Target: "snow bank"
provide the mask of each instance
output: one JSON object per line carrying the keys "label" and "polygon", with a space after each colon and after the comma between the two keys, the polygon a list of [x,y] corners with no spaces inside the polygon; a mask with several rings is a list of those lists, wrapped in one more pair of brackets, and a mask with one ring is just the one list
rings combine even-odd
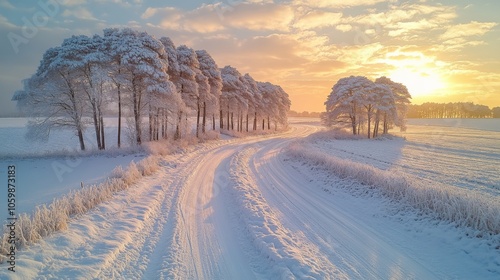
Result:
{"label": "snow bank", "polygon": [[426,213],[434,215],[441,219],[450,221],[462,226],[470,227],[476,231],[475,236],[480,237],[500,234],[500,205],[498,198],[480,194],[476,192],[447,185],[429,185],[418,178],[392,171],[381,170],[369,165],[339,158],[306,148],[302,142],[296,142],[287,147],[287,154],[293,158],[304,161],[324,169],[342,178],[352,178],[371,189],[378,189],[386,196],[394,200],[406,203]]}
{"label": "snow bank", "polygon": [[[57,231],[66,229],[72,217],[83,214],[97,206],[99,204],[112,198],[115,193],[126,189],[136,182],[141,178],[152,174],[159,168],[160,158],[153,155],[144,159],[137,163],[131,162],[126,171],[119,166],[115,169],[108,180],[98,185],[94,185],[82,188],[55,199],[51,204],[38,206],[31,215],[23,213],[19,215],[16,224],[16,246],[18,249],[24,246],[34,243],[47,236]],[[0,245],[0,263],[2,263],[9,251],[10,244],[8,243],[9,233],[3,232]]]}
{"label": "snow bank", "polygon": [[268,260],[273,270],[272,278],[277,279],[325,279],[333,276],[337,279],[341,279],[345,276],[323,255],[317,247],[301,238],[301,233],[295,233],[283,226],[279,219],[279,215],[269,207],[252,176],[248,163],[251,155],[255,153],[255,149],[249,148],[236,154],[231,161],[230,178],[233,184],[231,191],[238,217],[244,226],[244,230],[252,241],[259,254],[259,259]]}

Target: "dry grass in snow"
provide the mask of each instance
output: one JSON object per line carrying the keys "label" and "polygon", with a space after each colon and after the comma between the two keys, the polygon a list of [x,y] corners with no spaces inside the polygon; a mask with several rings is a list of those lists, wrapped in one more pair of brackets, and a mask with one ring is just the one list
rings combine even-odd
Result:
{"label": "dry grass in snow", "polygon": [[369,165],[338,158],[318,151],[312,151],[299,143],[294,143],[288,147],[287,151],[290,156],[297,159],[306,161],[311,164],[323,168],[341,178],[351,178],[370,188],[374,188],[380,190],[382,194],[393,200],[406,203],[426,213],[436,215],[439,219],[451,221],[457,224],[475,229],[477,236],[488,235],[500,235],[500,204],[497,198],[477,193],[473,191],[446,185],[429,185],[415,177],[411,177],[397,172],[382,170]]}
{"label": "dry grass in snow", "polygon": [[[115,169],[109,179],[98,185],[94,185],[82,188],[55,199],[50,205],[39,205],[31,215],[24,213],[19,216],[16,222],[15,235],[17,239],[15,245],[18,249],[30,244],[37,242],[41,239],[55,232],[66,229],[72,217],[83,214],[94,208],[99,204],[108,200],[117,192],[125,190],[144,176],[152,175],[159,167],[160,158],[154,154],[137,163],[131,162],[127,169],[123,170],[120,166]],[[10,232],[6,230],[1,238],[0,249],[0,262],[5,261],[5,257],[9,252],[12,244],[8,243]]]}

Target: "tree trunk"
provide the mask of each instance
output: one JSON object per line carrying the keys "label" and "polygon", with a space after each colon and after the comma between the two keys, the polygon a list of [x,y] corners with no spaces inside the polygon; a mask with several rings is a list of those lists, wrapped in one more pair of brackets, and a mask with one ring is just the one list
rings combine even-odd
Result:
{"label": "tree trunk", "polygon": [[367,128],[368,133],[367,135],[369,140],[371,137],[371,116],[369,113],[367,116],[368,122],[367,127],[368,125],[368,130]]}
{"label": "tree trunk", "polygon": [[104,123],[102,113],[100,113],[100,121],[101,137],[101,142],[102,148],[104,151],[105,147],[105,142],[104,127]]}
{"label": "tree trunk", "polygon": [[262,131],[264,131],[265,127],[265,119],[263,116],[262,121]]}
{"label": "tree trunk", "polygon": [[379,126],[380,120],[380,112],[381,111],[377,110],[376,117],[375,117],[373,133],[373,138],[378,137]]}
{"label": "tree trunk", "polygon": [[216,131],[215,130],[216,128],[215,118],[215,114],[212,114],[212,130]]}
{"label": "tree trunk", "polygon": [[383,134],[387,134],[388,132],[388,128],[387,113],[384,113],[383,128]]}
{"label": "tree trunk", "polygon": [[96,141],[99,150],[101,150],[102,149],[100,133],[99,119],[97,115],[97,110],[95,102],[92,102],[91,100],[92,106],[92,110],[94,126],[95,131]]}
{"label": "tree trunk", "polygon": [[178,113],[178,121],[176,125],[176,130],[174,136],[174,140],[177,140],[181,138],[180,128],[180,124],[182,120],[182,111],[181,111],[179,112]]}
{"label": "tree trunk", "polygon": [[165,139],[166,132],[165,130],[166,126],[165,128],[166,121],[165,123],[165,118],[166,112],[165,114],[165,109],[162,109],[161,112],[161,132],[162,130],[161,135],[162,139]]}
{"label": "tree trunk", "polygon": [[149,141],[153,141],[154,139],[154,119],[153,111],[151,104],[149,106]]}
{"label": "tree trunk", "polygon": [[255,131],[257,128],[257,112],[255,112],[254,115],[253,130]]}
{"label": "tree trunk", "polygon": [[204,133],[207,131],[205,130],[206,124],[206,102],[203,102],[203,111],[202,126],[202,133]]}
{"label": "tree trunk", "polygon": [[118,127],[117,144],[119,149],[121,146],[121,118],[122,114],[121,109],[122,111],[121,96],[121,85],[119,84],[117,84],[118,102]]}
{"label": "tree trunk", "polygon": [[220,111],[220,117],[219,121],[220,129],[224,129],[224,121],[223,123],[224,118],[223,117],[223,112],[221,108]]}
{"label": "tree trunk", "polygon": [[237,118],[237,131],[240,132],[240,113],[238,113]]}
{"label": "tree trunk", "polygon": [[231,112],[231,130],[235,131],[234,130],[234,119],[233,112]]}
{"label": "tree trunk", "polygon": [[142,131],[141,133],[140,116],[140,111],[139,113],[140,108],[138,102],[137,94],[134,89],[133,97],[134,107],[134,118],[135,122],[136,138],[136,143],[137,145],[141,145],[142,142],[141,137]]}
{"label": "tree trunk", "polygon": [[269,131],[270,129],[270,117],[268,114],[267,121],[267,125]]}
{"label": "tree trunk", "polygon": [[353,135],[354,135],[358,134],[356,133],[357,129],[356,124],[356,118],[353,116],[349,117],[351,118],[352,129],[353,131]]}
{"label": "tree trunk", "polygon": [[201,111],[200,106],[199,98],[198,96],[197,109],[197,115],[196,132],[196,138],[200,137],[199,136],[200,120]]}
{"label": "tree trunk", "polygon": [[227,113],[227,122],[226,127],[227,125],[227,130],[230,130],[230,117],[229,106],[228,104]]}
{"label": "tree trunk", "polygon": [[77,132],[79,140],[80,146],[80,147],[82,151],[85,150],[85,146],[84,141],[82,129],[79,127],[77,127]]}
{"label": "tree trunk", "polygon": [[169,113],[167,109],[165,112],[165,139],[168,139],[169,132],[168,131],[168,121],[169,117],[168,113]]}
{"label": "tree trunk", "polygon": [[156,139],[154,140],[159,140],[160,123],[160,108],[158,108],[156,114],[155,121],[156,135]]}
{"label": "tree trunk", "polygon": [[249,132],[249,115],[247,112],[246,117],[246,132]]}

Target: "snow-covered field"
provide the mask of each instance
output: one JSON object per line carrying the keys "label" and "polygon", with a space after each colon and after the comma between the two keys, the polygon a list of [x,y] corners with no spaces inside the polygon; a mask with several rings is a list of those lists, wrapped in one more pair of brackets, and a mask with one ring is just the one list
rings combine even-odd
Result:
{"label": "snow-covered field", "polygon": [[409,123],[407,132],[395,134],[406,139],[398,138],[381,141],[371,141],[366,139],[354,140],[331,139],[330,135],[313,136],[314,140],[310,142],[312,150],[316,149],[334,156],[368,164],[386,170],[400,171],[418,176],[421,180],[428,180],[430,184],[442,183],[489,193],[500,197],[500,119],[469,120],[451,119],[438,120],[434,119],[411,119]]}
{"label": "snow-covered field", "polygon": [[[17,184],[22,186],[16,189],[17,201],[16,209],[19,213],[33,211],[35,206],[44,203],[50,203],[54,198],[73,190],[81,188],[81,184],[87,185],[100,183],[118,166],[126,167],[132,161],[137,162],[147,155],[143,152],[129,148],[119,152],[112,149],[116,146],[116,127],[113,120],[108,119],[107,124],[111,127],[107,130],[106,138],[111,150],[101,156],[89,151],[85,156],[73,156],[79,152],[78,138],[72,131],[62,130],[52,131],[48,142],[44,143],[29,141],[25,139],[27,118],[0,118],[0,176],[6,176],[8,165],[15,164],[17,173]],[[95,140],[92,135],[86,135],[86,144],[90,150],[96,149]],[[6,201],[8,192],[0,192],[0,201]],[[3,222],[7,216],[7,211],[0,211],[0,218]]]}
{"label": "snow-covered field", "polygon": [[[500,275],[500,233],[487,236],[398,203],[385,196],[377,189],[355,178],[337,176],[308,160],[294,157],[289,154],[290,145],[321,152],[328,157],[344,159],[389,172],[404,174],[431,184],[455,187],[490,197],[492,209],[500,210],[499,191],[500,132],[482,129],[477,125],[472,129],[434,122],[431,126],[411,121],[407,132],[400,138],[381,140],[349,140],[327,139],[325,134],[314,134],[323,130],[316,119],[292,119],[290,131],[277,135],[231,139],[203,143],[179,153],[163,157],[159,170],[88,213],[74,218],[68,228],[16,253],[16,273],[8,271],[8,264],[0,265],[0,279],[294,279],[498,279]],[[15,163],[18,167],[18,193],[25,201],[42,202],[38,197],[47,189],[47,198],[61,196],[81,180],[87,182],[107,176],[114,165],[127,166],[131,159],[142,158],[145,154],[131,154],[127,156],[97,155],[79,158],[54,157],[48,158],[1,159],[0,176],[6,177],[6,164]],[[65,163],[74,171],[63,174],[80,177],[61,181],[54,178],[53,161]],[[4,133],[15,134],[14,130],[1,129],[2,143],[16,150],[16,143]],[[7,194],[0,192],[2,201]]]}

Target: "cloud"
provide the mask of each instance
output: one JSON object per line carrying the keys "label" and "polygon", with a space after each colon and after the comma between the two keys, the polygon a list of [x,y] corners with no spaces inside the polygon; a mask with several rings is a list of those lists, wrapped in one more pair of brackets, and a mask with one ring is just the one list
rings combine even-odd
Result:
{"label": "cloud", "polygon": [[180,18],[182,11],[174,7],[168,7],[154,8],[148,7],[144,13],[141,16],[142,19],[149,19],[157,15],[162,16],[160,17],[166,16],[177,15],[178,18]]}
{"label": "cloud", "polygon": [[236,28],[254,30],[266,30],[289,31],[289,25],[294,18],[294,11],[290,6],[273,4],[250,4],[241,4],[236,6],[231,10],[224,14],[222,22],[227,24],[232,27]]}
{"label": "cloud", "polygon": [[87,20],[97,20],[90,11],[86,8],[82,7],[77,7],[79,8],[66,9],[62,14],[63,17],[74,17],[78,19]]}
{"label": "cloud", "polygon": [[[361,6],[371,6],[382,2],[386,2],[386,0],[353,0],[349,1],[341,0],[294,0],[292,3],[297,6],[302,6],[322,8],[341,8]],[[394,2],[397,0],[391,0],[388,2]]]}
{"label": "cloud", "polygon": [[160,21],[159,24],[150,23],[168,29],[180,29],[185,31],[201,33],[207,33],[230,29],[240,29],[256,31],[268,30],[269,31],[281,31],[285,32],[289,30],[289,26],[294,18],[294,12],[292,8],[288,6],[269,3],[243,3],[232,6],[225,5],[220,2],[215,4],[204,4],[194,10],[185,11],[170,7],[158,8],[149,8],[142,14],[141,18],[153,21]]}
{"label": "cloud", "polygon": [[338,24],[340,25],[336,25],[335,28],[340,31],[345,32],[351,31],[353,29],[352,25],[348,24]]}
{"label": "cloud", "polygon": [[7,1],[0,1],[0,7],[11,10],[15,9],[15,8],[10,2],[6,0]]}
{"label": "cloud", "polygon": [[330,26],[334,26],[341,22],[342,13],[337,13],[327,12],[316,10],[309,12],[302,16],[297,20],[295,22],[293,26],[302,30],[314,29],[319,28]]}
{"label": "cloud", "polygon": [[16,28],[17,26],[11,23],[7,18],[0,14],[0,25],[2,28],[3,30],[4,28],[11,29]]}
{"label": "cloud", "polygon": [[62,5],[65,6],[76,6],[85,4],[88,1],[84,0],[58,0],[57,2]]}
{"label": "cloud", "polygon": [[144,4],[142,0],[131,0],[133,1],[127,0],[93,0],[96,2],[102,4],[108,3],[111,4],[117,4],[123,7],[132,7],[133,4],[138,5]]}
{"label": "cloud", "polygon": [[497,23],[491,22],[483,22],[471,21],[470,23],[460,24],[452,26],[447,29],[445,33],[440,36],[441,40],[446,40],[456,38],[476,36],[480,36],[485,34],[498,24]]}

